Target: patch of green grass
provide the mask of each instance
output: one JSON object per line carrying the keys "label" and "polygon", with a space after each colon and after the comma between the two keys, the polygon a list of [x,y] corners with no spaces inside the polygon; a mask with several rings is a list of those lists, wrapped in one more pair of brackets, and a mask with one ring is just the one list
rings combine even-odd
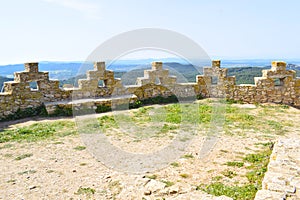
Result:
{"label": "patch of green grass", "polygon": [[[201,190],[210,194],[217,196],[225,195],[234,199],[235,200],[250,200],[254,199],[255,195],[258,190],[262,188],[262,182],[264,175],[267,170],[267,168],[272,150],[269,146],[271,144],[267,143],[264,145],[264,149],[255,154],[248,154],[244,156],[243,161],[248,163],[251,165],[245,168],[249,170],[246,174],[247,180],[248,178],[248,183],[240,186],[234,186],[226,185],[220,182],[221,178],[213,178],[213,181],[218,181],[207,185],[202,184],[197,187],[197,190]],[[235,173],[227,170],[222,173],[225,176],[230,177],[234,177]],[[226,163],[234,166],[242,165],[238,162]]]}
{"label": "patch of green grass", "polygon": [[74,122],[68,121],[57,121],[53,122],[49,122],[37,123],[31,125],[18,128],[10,129],[5,129],[1,131],[0,132],[0,143],[8,142],[13,141],[26,141],[31,142],[35,141],[42,140],[52,137],[59,136],[61,137],[77,133],[75,130],[75,126]]}
{"label": "patch of green grass", "polygon": [[86,149],[86,147],[84,146],[77,146],[73,149],[76,150],[81,151]]}
{"label": "patch of green grass", "polygon": [[100,126],[103,130],[104,131],[109,128],[118,128],[118,125],[116,121],[115,120],[114,116],[106,116],[108,115],[98,118],[98,121]]}
{"label": "patch of green grass", "polygon": [[134,116],[137,117],[142,117],[148,114],[150,112],[148,111],[154,108],[150,106],[146,107],[142,107],[138,109],[138,110],[134,112]]}
{"label": "patch of green grass", "polygon": [[181,157],[183,158],[190,159],[195,157],[191,154],[186,154]]}
{"label": "patch of green grass", "polygon": [[65,144],[63,142],[59,141],[52,143],[56,145],[61,144]]}
{"label": "patch of green grass", "polygon": [[220,151],[223,153],[228,153],[229,151],[221,149]]}
{"label": "patch of green grass", "polygon": [[280,108],[285,109],[289,109],[291,107],[287,105],[280,105]]}
{"label": "patch of green grass", "polygon": [[33,156],[33,154],[31,153],[26,153],[28,154],[23,154],[15,158],[15,160],[19,161],[20,160]]}
{"label": "patch of green grass", "polygon": [[183,173],[178,175],[180,175],[180,177],[185,178],[189,178],[191,176],[189,174]]}
{"label": "patch of green grass", "polygon": [[247,154],[245,158],[244,157],[244,161],[255,164],[256,163],[261,163],[267,159],[268,159],[271,152],[269,151],[271,150],[267,150],[256,154]]}
{"label": "patch of green grass", "polygon": [[232,178],[236,176],[237,174],[235,172],[228,170],[223,171],[222,173],[225,177]]}
{"label": "patch of green grass", "polygon": [[268,148],[256,154],[249,154],[245,156],[244,161],[251,163],[252,164],[248,167],[246,167],[252,171],[247,172],[246,175],[247,178],[250,183],[257,185],[261,188],[262,182],[264,175],[267,170],[267,166],[269,162],[270,156],[272,152],[272,149]]}
{"label": "patch of green grass", "polygon": [[271,129],[275,130],[277,133],[281,133],[283,130],[283,125],[279,122],[272,120],[268,120],[267,123]]}
{"label": "patch of green grass", "polygon": [[235,113],[239,110],[238,109],[237,107],[230,106],[226,106],[226,113]]}
{"label": "patch of green grass", "polygon": [[157,175],[155,174],[151,175],[147,175],[146,178],[152,179],[156,180],[154,179],[157,179]]}
{"label": "patch of green grass", "polygon": [[211,179],[214,181],[219,181],[224,178],[221,176],[216,176]]}
{"label": "patch of green grass", "polygon": [[15,179],[11,179],[6,182],[8,183],[14,183],[12,184],[16,183],[17,180]]}
{"label": "patch of green grass", "polygon": [[175,125],[164,124],[160,131],[160,133],[166,133],[172,130],[175,130],[179,128],[177,127],[179,126]]}
{"label": "patch of green grass", "polygon": [[166,111],[166,122],[172,123],[175,124],[180,124],[182,120],[182,112],[180,104],[171,104],[173,105],[169,105],[165,107]]}
{"label": "patch of green grass", "polygon": [[179,167],[181,165],[179,164],[180,163],[174,162],[170,164],[171,166],[175,167]]}
{"label": "patch of green grass", "polygon": [[86,163],[80,163],[80,166],[86,166],[88,164]]}
{"label": "patch of green grass", "polygon": [[199,104],[199,122],[202,123],[209,123],[211,121],[212,107],[212,106],[204,104],[204,105]]}
{"label": "patch of green grass", "polygon": [[230,161],[232,162],[228,161],[230,162],[226,162],[227,167],[228,166],[239,167],[239,168],[244,166],[244,163],[242,162]]}
{"label": "patch of green grass", "polygon": [[166,180],[161,180],[161,182],[166,184],[166,187],[170,187],[174,185],[174,182],[173,182]]}
{"label": "patch of green grass", "polygon": [[85,195],[90,196],[94,194],[95,194],[96,190],[92,188],[88,187],[87,188],[81,187],[76,191],[78,192],[75,192],[75,195]]}
{"label": "patch of green grass", "polygon": [[36,170],[26,170],[28,171],[19,172],[18,175],[31,174],[33,174],[37,172]]}
{"label": "patch of green grass", "polygon": [[229,122],[229,124],[234,123],[238,123],[241,125],[239,126],[244,126],[250,128],[251,128],[251,126],[255,120],[255,117],[252,115],[245,113],[235,112],[233,112],[229,114],[226,114],[226,118],[225,120],[228,125]]}
{"label": "patch of green grass", "polygon": [[255,145],[261,145],[266,147],[269,146],[267,147],[272,147],[274,144],[274,142],[268,142],[264,143],[258,142],[260,143],[255,143]]}
{"label": "patch of green grass", "polygon": [[201,185],[197,187],[197,190],[201,190],[205,192],[216,196],[220,196],[224,195],[232,198],[235,200],[253,200],[258,189],[252,184],[248,184],[241,186],[228,186],[223,184],[223,183],[218,182],[207,185]]}

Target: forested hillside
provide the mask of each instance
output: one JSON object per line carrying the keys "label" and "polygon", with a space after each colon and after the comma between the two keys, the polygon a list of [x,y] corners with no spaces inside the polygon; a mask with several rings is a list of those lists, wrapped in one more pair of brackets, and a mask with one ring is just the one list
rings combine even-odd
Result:
{"label": "forested hillside", "polygon": [[[191,65],[184,65],[177,63],[165,63],[163,68],[169,69],[171,75],[177,76],[178,82],[182,83],[189,82],[196,82],[196,75],[202,74],[203,71],[202,68],[196,68]],[[254,84],[254,77],[262,77],[262,69],[270,69],[272,66],[268,66],[264,67],[240,67],[228,68],[228,76],[236,76],[236,84]],[[131,85],[135,84],[138,77],[143,77],[145,68],[140,68],[142,69],[137,69],[126,72],[115,71],[114,73],[116,78],[122,78],[123,85]],[[64,84],[70,84],[78,86],[78,79],[86,78],[86,75],[80,75],[78,76],[60,80],[60,84],[61,88]],[[300,67],[296,65],[291,64],[287,65],[287,70],[295,70],[297,73],[297,77],[300,77]],[[0,76],[0,89],[2,88],[3,82],[13,80],[13,79]],[[147,69],[151,68],[147,65]]]}

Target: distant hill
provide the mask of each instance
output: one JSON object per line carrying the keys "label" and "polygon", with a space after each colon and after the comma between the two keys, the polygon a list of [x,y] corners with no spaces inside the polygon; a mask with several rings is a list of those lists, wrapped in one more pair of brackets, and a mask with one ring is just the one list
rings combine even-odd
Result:
{"label": "distant hill", "polygon": [[228,76],[235,76],[236,78],[236,83],[237,85],[242,84],[254,84],[254,77],[260,77],[262,76],[262,72],[260,72],[264,69],[269,69],[270,67],[239,67],[235,68],[229,68],[228,71]]}
{"label": "distant hill", "polygon": [[[56,79],[60,80],[60,86],[63,86],[65,84],[71,84],[77,86],[77,80],[81,78],[86,78],[85,74],[86,70],[90,70],[94,68],[92,63],[88,63],[84,65],[80,62],[67,63],[55,62],[40,62],[40,71],[49,71],[50,79]],[[137,77],[143,77],[144,71],[146,69],[151,69],[151,64],[146,64],[142,65],[134,63],[134,64],[127,63],[119,64],[121,63],[116,63],[106,67],[110,70],[113,70],[116,78],[122,78],[122,82],[126,85],[131,85],[136,83]],[[164,62],[164,68],[169,70],[171,75],[177,76],[178,82],[184,83],[185,82],[195,82],[196,78],[196,75],[202,74],[203,70],[202,67],[195,67],[190,64],[184,64],[173,62]],[[228,68],[228,76],[236,76],[236,84],[254,84],[254,77],[261,77],[261,70],[266,69],[270,69],[271,66],[258,67],[250,66],[245,66],[241,64],[243,66],[239,67]],[[23,71],[24,69],[23,63],[16,65],[12,65],[0,66],[0,90],[2,87],[3,82],[13,80],[13,72],[18,71]],[[288,70],[294,70],[297,72],[297,76],[300,77],[300,66],[293,64],[288,64],[287,67]],[[226,62],[224,65],[226,65],[221,67],[227,66]]]}
{"label": "distant hill", "polygon": [[0,92],[2,92],[3,83],[8,81],[12,81],[13,79],[0,76]]}

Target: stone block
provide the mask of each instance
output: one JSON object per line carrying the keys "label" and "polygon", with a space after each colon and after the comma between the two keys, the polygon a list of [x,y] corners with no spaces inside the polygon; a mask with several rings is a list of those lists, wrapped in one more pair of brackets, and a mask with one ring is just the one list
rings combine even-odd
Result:
{"label": "stone block", "polygon": [[213,69],[214,67],[219,68],[220,68],[221,64],[221,61],[219,60],[214,60],[213,59],[212,64]]}
{"label": "stone block", "polygon": [[39,71],[38,67],[38,63],[36,62],[34,63],[26,63],[24,64],[25,68],[25,72],[29,72],[36,73]]}
{"label": "stone block", "polygon": [[163,64],[162,62],[152,62],[152,69],[155,70],[162,70]]}
{"label": "stone block", "polygon": [[95,62],[94,65],[94,70],[99,71],[105,71],[106,68],[105,63],[106,62]]}
{"label": "stone block", "polygon": [[259,190],[256,194],[255,198],[254,200],[282,200],[286,199],[286,197],[285,193],[281,192],[278,192],[266,190]]}
{"label": "stone block", "polygon": [[79,79],[78,82],[79,88],[85,90],[94,90],[98,88],[98,82],[99,81],[95,80]]}
{"label": "stone block", "polygon": [[272,61],[272,65],[271,63],[272,68],[271,69],[275,71],[279,70],[280,71],[285,71],[286,69],[286,62],[280,61]]}

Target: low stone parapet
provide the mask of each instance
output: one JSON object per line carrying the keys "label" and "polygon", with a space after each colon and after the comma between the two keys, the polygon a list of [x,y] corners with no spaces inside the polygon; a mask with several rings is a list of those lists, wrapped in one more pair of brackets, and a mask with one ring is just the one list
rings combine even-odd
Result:
{"label": "low stone parapet", "polygon": [[284,200],[287,199],[293,200],[300,199],[300,144],[300,138],[291,138],[287,139],[279,139],[277,143],[275,143],[273,151],[271,155],[270,160],[268,167],[268,170],[265,175],[264,179],[262,183],[262,190],[258,191],[256,195],[255,200],[271,200],[280,199]]}

